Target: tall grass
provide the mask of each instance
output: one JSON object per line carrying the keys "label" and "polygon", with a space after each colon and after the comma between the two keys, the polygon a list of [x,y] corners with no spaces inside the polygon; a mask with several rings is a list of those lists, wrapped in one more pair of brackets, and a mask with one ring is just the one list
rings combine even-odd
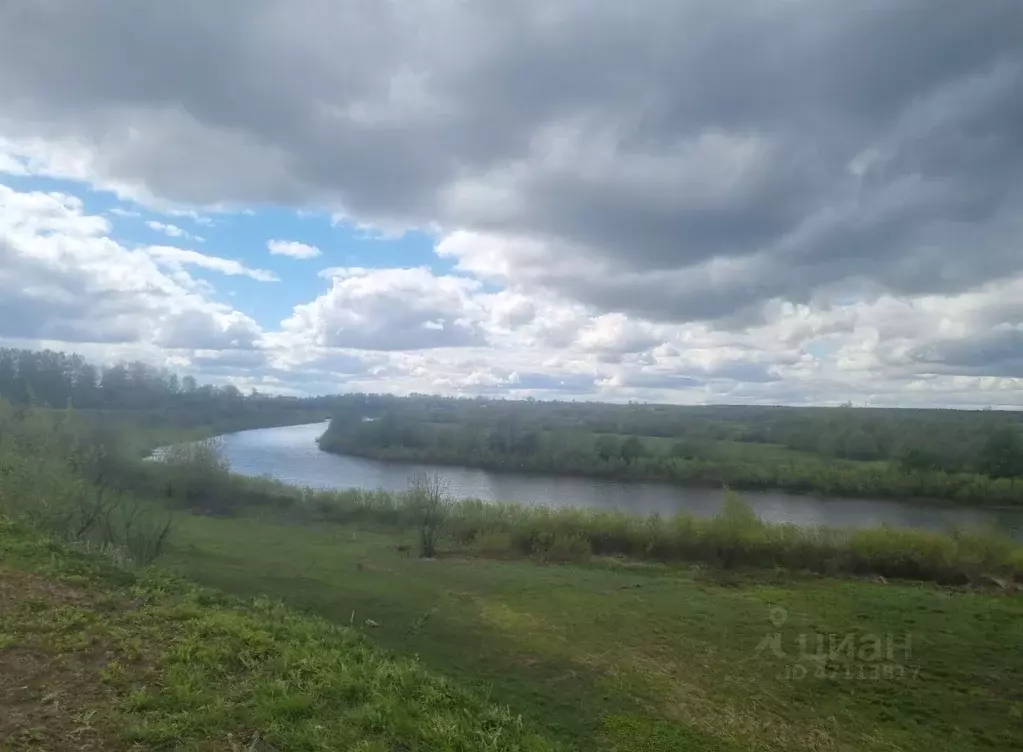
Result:
{"label": "tall grass", "polygon": [[[620,512],[534,507],[467,500],[446,503],[441,533],[451,548],[494,556],[533,556],[547,560],[580,560],[592,556],[617,557],[658,562],[694,562],[725,568],[754,567],[780,568],[830,574],[874,575],[951,583],[975,582],[990,577],[1023,582],[1023,546],[995,530],[978,528],[942,532],[884,526],[867,529],[826,528],[764,522],[737,494],[727,491],[723,510],[711,519],[687,515],[639,517]],[[276,504],[305,519],[342,523],[366,522],[387,526],[405,525],[416,516],[406,495],[354,489],[339,491],[298,490],[276,485]],[[263,484],[264,495],[273,484]]]}

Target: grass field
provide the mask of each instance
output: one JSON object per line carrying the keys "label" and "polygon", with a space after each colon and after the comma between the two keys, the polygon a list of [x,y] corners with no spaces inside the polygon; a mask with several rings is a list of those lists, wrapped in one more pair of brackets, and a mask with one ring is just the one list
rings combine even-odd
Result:
{"label": "grass field", "polygon": [[522,719],[439,676],[409,658],[388,656],[352,629],[287,610],[279,602],[263,599],[245,602],[173,579],[157,570],[134,574],[114,569],[105,558],[79,554],[0,519],[0,750],[215,750],[255,752],[333,750],[372,752],[431,750],[510,752],[554,752],[559,747],[523,724]]}
{"label": "grass field", "polygon": [[[185,576],[242,596],[262,593],[368,633],[372,640],[402,655],[418,655],[427,667],[507,706],[571,748],[583,750],[931,750],[1012,749],[1023,736],[1023,599],[1011,593],[754,572],[724,574],[710,570],[596,561],[581,566],[454,557],[426,560],[402,556],[395,547],[402,539],[392,531],[337,526],[310,528],[270,520],[182,517],[166,564]],[[801,636],[812,653],[818,637],[839,650],[821,665],[801,654]]]}

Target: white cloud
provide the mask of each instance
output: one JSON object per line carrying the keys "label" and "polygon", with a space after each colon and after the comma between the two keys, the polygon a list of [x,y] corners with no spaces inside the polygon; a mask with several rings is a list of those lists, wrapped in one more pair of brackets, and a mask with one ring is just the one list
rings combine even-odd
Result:
{"label": "white cloud", "polygon": [[390,269],[333,268],[320,273],[333,279],[331,289],[310,303],[296,306],[293,315],[282,324],[285,331],[319,346],[344,347],[372,350],[411,350],[484,344],[485,337],[481,324],[485,309],[474,296],[480,284],[467,278],[443,275],[438,277],[426,268]]}
{"label": "white cloud", "polygon": [[[262,334],[253,319],[205,297],[201,286],[181,269],[170,275],[161,268],[173,253],[192,253],[173,249],[129,249],[109,237],[111,225],[104,217],[86,214],[81,199],[61,193],[22,192],[0,184],[0,337],[11,340],[64,342],[76,348],[81,344],[170,348],[192,347],[199,341],[210,347],[251,347]],[[197,262],[192,256],[178,257],[181,263]]]}
{"label": "white cloud", "polygon": [[211,226],[215,223],[212,218],[202,215],[193,209],[187,209],[175,207],[170,207],[165,210],[165,213],[172,216],[189,218],[196,223],[205,226]]}
{"label": "white cloud", "polygon": [[175,225],[152,220],[145,223],[149,228],[157,232],[160,232],[174,238],[181,238],[198,242],[205,242],[205,238],[191,233]]}
{"label": "white cloud", "polygon": [[189,234],[184,230],[172,224],[167,224],[157,221],[147,221],[146,224],[152,230],[163,233],[171,237],[189,237]]}
{"label": "white cloud", "polygon": [[318,247],[294,241],[279,240],[273,239],[268,241],[267,246],[271,254],[285,256],[297,259],[309,259],[317,257],[321,255],[321,251]]}
{"label": "white cloud", "polygon": [[[30,174],[24,162],[13,154],[0,151],[0,174],[5,174],[21,176]],[[2,147],[2,140],[0,140],[0,147]]]}
{"label": "white cloud", "polygon": [[235,260],[207,255],[191,250],[165,246],[151,246],[146,248],[146,252],[161,264],[177,268],[187,265],[192,265],[218,272],[231,276],[246,276],[260,282],[280,282],[279,278],[274,272],[258,269],[252,269]]}

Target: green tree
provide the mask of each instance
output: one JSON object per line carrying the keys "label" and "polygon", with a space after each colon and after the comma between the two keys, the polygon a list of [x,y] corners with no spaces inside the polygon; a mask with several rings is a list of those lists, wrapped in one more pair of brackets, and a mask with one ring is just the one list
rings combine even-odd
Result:
{"label": "green tree", "polygon": [[645,447],[641,440],[635,436],[630,436],[621,444],[620,454],[626,463],[630,464],[645,455],[646,452]]}
{"label": "green tree", "polygon": [[598,436],[594,443],[594,449],[597,455],[602,461],[607,462],[621,455],[621,443],[618,437],[610,434],[603,434]]}
{"label": "green tree", "polygon": [[871,434],[860,428],[854,428],[844,436],[844,442],[843,453],[846,458],[857,460],[872,460],[880,458],[877,442]]}
{"label": "green tree", "polygon": [[1023,476],[1023,450],[1018,429],[1009,425],[1004,425],[997,428],[990,433],[984,445],[981,456],[982,471],[994,478]]}
{"label": "green tree", "polygon": [[913,447],[904,449],[899,458],[900,467],[907,472],[922,472],[935,470],[938,466],[939,462],[937,458],[931,453],[924,449]]}

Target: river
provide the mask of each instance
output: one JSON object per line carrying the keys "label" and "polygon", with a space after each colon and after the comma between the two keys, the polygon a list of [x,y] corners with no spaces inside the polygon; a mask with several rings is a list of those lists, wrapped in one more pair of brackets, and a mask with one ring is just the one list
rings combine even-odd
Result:
{"label": "river", "polygon": [[[233,471],[248,476],[269,476],[286,483],[325,489],[352,488],[403,490],[410,475],[423,470],[439,473],[453,497],[566,507],[613,509],[644,515],[655,513],[669,515],[684,511],[700,516],[712,516],[722,507],[723,493],[716,489],[679,487],[660,483],[620,482],[598,479],[492,472],[468,468],[379,461],[321,452],[315,441],[326,429],[326,422],[304,425],[244,431],[220,436],[225,457]],[[1023,510],[1004,510],[925,505],[880,499],[823,498],[772,491],[744,491],[742,496],[764,521],[843,527],[864,527],[887,523],[899,526],[940,529],[955,525],[990,524],[1023,539]]]}

